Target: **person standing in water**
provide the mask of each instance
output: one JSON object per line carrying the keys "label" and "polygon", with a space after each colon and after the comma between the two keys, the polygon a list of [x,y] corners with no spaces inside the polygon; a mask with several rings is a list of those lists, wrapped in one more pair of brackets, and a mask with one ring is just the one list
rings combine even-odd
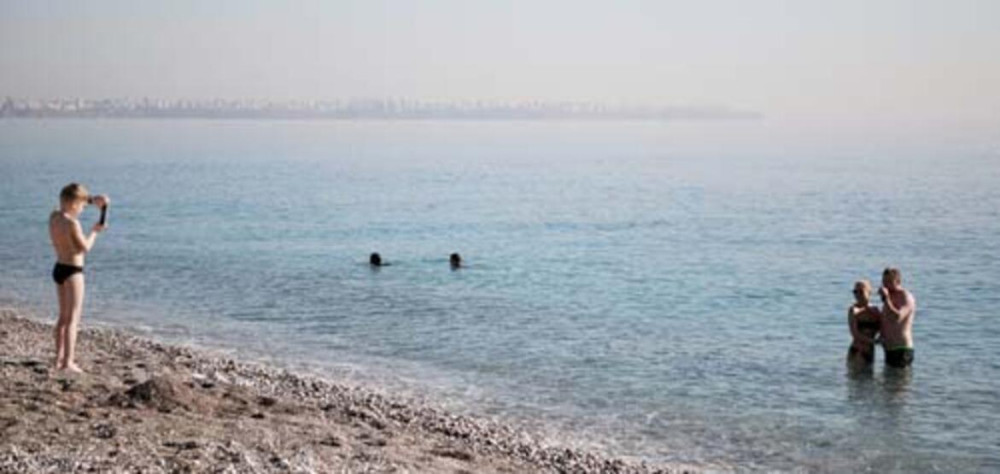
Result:
{"label": "person standing in water", "polygon": [[886,363],[889,367],[902,368],[910,366],[914,359],[914,346],[912,332],[912,325],[915,317],[916,307],[915,299],[909,291],[902,287],[901,280],[901,272],[896,268],[886,268],[883,273],[882,286],[878,291],[883,303],[880,328]]}
{"label": "person standing in water", "polygon": [[76,183],[70,183],[60,191],[60,208],[50,213],[49,226],[50,238],[56,254],[56,261],[52,274],[56,286],[59,305],[59,317],[55,328],[56,356],[55,363],[56,369],[78,373],[83,372],[75,362],[76,338],[81,317],[85,292],[84,267],[85,256],[92,248],[99,233],[106,228],[105,224],[98,222],[91,228],[91,232],[86,236],[79,221],[79,216],[87,205],[92,203],[104,209],[110,202],[107,196],[99,195],[91,197],[85,187]]}
{"label": "person standing in water", "polygon": [[866,280],[860,280],[854,283],[853,291],[855,302],[848,308],[848,324],[852,338],[852,342],[847,355],[847,362],[852,365],[861,366],[873,365],[875,352],[875,338],[880,329],[880,310],[875,306],[870,304],[871,284]]}

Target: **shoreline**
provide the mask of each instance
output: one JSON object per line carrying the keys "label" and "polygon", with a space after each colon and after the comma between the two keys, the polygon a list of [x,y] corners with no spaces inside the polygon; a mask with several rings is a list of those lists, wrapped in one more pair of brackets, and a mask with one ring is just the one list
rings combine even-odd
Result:
{"label": "shoreline", "polygon": [[566,446],[503,421],[452,413],[428,403],[337,380],[216,355],[207,350],[165,344],[110,327],[82,328],[78,342],[78,361],[88,374],[74,375],[51,371],[51,327],[21,308],[0,307],[0,456],[0,472],[30,472],[48,470],[179,472],[496,472],[650,473],[697,472],[694,467],[653,465]]}

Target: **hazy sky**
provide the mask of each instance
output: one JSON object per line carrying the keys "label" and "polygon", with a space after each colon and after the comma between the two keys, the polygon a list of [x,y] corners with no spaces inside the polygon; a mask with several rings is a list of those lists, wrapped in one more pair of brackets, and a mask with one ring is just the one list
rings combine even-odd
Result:
{"label": "hazy sky", "polygon": [[789,0],[785,1],[718,0],[682,1],[655,0],[397,1],[202,1],[84,1],[0,0],[0,97],[109,97],[325,99],[362,97],[461,98],[623,101],[664,105],[722,105],[759,111],[769,116],[900,117],[953,120],[1000,120],[1000,1]]}

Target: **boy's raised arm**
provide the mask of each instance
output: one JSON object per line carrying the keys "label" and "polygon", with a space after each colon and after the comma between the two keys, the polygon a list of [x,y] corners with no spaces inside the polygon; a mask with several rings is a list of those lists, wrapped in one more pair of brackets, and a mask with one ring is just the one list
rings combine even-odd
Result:
{"label": "boy's raised arm", "polygon": [[78,250],[85,253],[90,251],[93,246],[99,231],[96,224],[89,236],[85,236],[82,230],[82,227],[79,221],[73,220],[71,224],[72,226],[71,232],[73,241]]}

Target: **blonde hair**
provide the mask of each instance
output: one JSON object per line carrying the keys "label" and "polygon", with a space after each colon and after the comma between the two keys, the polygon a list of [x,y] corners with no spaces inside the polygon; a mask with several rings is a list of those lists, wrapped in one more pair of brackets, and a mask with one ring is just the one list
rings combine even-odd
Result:
{"label": "blonde hair", "polygon": [[89,192],[85,186],[74,182],[63,187],[60,193],[60,198],[61,202],[74,202],[82,200],[89,200],[90,197]]}

